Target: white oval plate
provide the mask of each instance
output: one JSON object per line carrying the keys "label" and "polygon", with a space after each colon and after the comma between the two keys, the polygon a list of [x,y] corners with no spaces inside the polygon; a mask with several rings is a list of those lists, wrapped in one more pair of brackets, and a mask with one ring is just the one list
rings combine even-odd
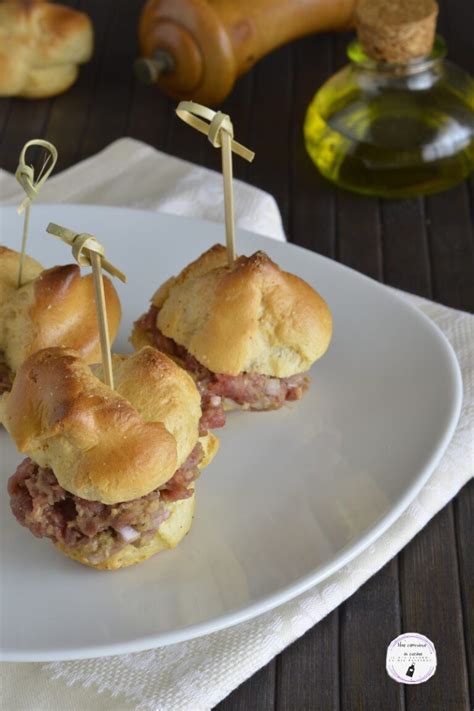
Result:
{"label": "white oval plate", "polygon": [[[396,520],[426,481],[448,445],[458,418],[462,395],[461,379],[456,357],[442,334],[428,319],[383,286],[351,270],[311,252],[245,232],[238,233],[238,249],[243,254],[264,248],[281,266],[303,277],[318,289],[331,306],[334,317],[334,337],[329,352],[312,368],[312,386],[304,400],[272,413],[232,413],[221,437],[221,451],[198,481],[196,516],[191,532],[176,550],[162,553],[143,564],[117,572],[96,572],[64,558],[46,539],[38,540],[18,524],[9,510],[6,481],[21,460],[4,431],[0,436],[3,494],[1,498],[1,648],[3,660],[18,661],[66,660],[130,652],[174,643],[218,630],[256,616],[290,599],[329,576],[362,551]],[[68,261],[67,248],[44,232],[50,220],[83,232],[93,232],[105,244],[109,258],[129,275],[128,287],[117,283],[123,304],[123,323],[115,350],[130,350],[127,341],[133,320],[148,308],[148,301],[157,286],[214,243],[223,240],[223,226],[179,217],[125,209],[76,206],[33,206],[29,252],[47,266]],[[11,207],[0,211],[1,238],[8,246],[19,247],[22,220]]]}

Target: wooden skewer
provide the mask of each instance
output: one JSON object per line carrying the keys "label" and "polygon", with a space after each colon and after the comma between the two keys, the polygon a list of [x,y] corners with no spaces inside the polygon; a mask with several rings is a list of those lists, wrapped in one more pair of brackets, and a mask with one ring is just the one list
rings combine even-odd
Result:
{"label": "wooden skewer", "polygon": [[92,268],[97,315],[101,347],[102,362],[104,371],[104,381],[110,388],[114,389],[112,361],[103,278],[102,269],[126,282],[126,276],[112,264],[104,258],[105,249],[93,235],[84,233],[80,234],[62,226],[50,223],[47,228],[47,232],[59,238],[71,247],[74,257],[80,266],[91,266]]}
{"label": "wooden skewer", "polygon": [[221,135],[222,151],[222,165],[224,188],[224,198],[225,218],[226,238],[228,262],[229,266],[232,266],[236,258],[235,241],[234,201],[233,194],[233,171],[232,158],[231,137],[226,131],[222,131]]}
{"label": "wooden skewer", "polygon": [[255,155],[253,151],[233,140],[233,127],[229,116],[220,112],[215,112],[208,108],[194,102],[182,101],[176,109],[177,116],[189,125],[207,136],[214,147],[220,147],[222,151],[222,166],[224,190],[225,225],[228,263],[231,268],[236,258],[234,208],[232,152],[251,162]]}
{"label": "wooden skewer", "polygon": [[[21,152],[18,166],[15,176],[19,183],[26,192],[26,196],[18,208],[18,214],[25,212],[18,273],[17,288],[21,287],[23,279],[23,273],[27,242],[29,231],[30,215],[30,211],[32,200],[38,195],[39,191],[53,170],[57,161],[58,155],[57,150],[54,145],[47,141],[40,139],[34,139],[27,142],[24,146]],[[26,156],[27,150],[32,146],[39,146],[46,149],[48,153],[36,181],[34,178],[34,171],[33,167],[26,164]]]}
{"label": "wooden skewer", "polygon": [[31,202],[28,202],[25,208],[25,213],[23,227],[22,239],[18,273],[17,284],[17,288],[21,287],[23,280],[23,274],[24,264],[26,253],[26,248],[29,231],[30,212]]}
{"label": "wooden skewer", "polygon": [[110,342],[107,317],[105,296],[101,263],[101,256],[96,252],[90,249],[90,257],[92,268],[98,319],[101,344],[102,361],[104,370],[104,379],[106,384],[112,389],[114,388],[113,373]]}

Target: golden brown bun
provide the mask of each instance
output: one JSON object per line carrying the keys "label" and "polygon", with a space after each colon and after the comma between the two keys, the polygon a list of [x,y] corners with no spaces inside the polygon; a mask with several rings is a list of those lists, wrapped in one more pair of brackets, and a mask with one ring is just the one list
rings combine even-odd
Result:
{"label": "golden brown bun", "polygon": [[217,437],[210,431],[208,431],[207,435],[200,437],[199,440],[204,450],[204,455],[202,460],[199,464],[199,469],[203,469],[211,463],[215,456],[219,448],[220,443]]}
{"label": "golden brown bun", "polygon": [[93,33],[92,24],[88,16],[69,7],[40,0],[8,0],[0,3],[0,96],[20,96],[28,98],[43,98],[52,96],[64,91],[75,82],[78,72],[78,65],[89,60],[93,50]]}
{"label": "golden brown bun", "polygon": [[[0,350],[4,352],[5,361],[14,373],[29,355],[40,349],[55,346],[63,346],[77,350],[88,363],[100,361],[100,343],[92,275],[81,277],[79,267],[75,265],[65,265],[42,271],[37,263],[29,258],[26,263],[24,283],[20,289],[16,288],[19,253],[1,247],[0,255]],[[104,282],[110,338],[114,340],[120,323],[121,313],[120,301],[114,286],[109,279],[105,277]]]}
{"label": "golden brown bun", "polygon": [[86,499],[112,504],[141,497],[163,484],[173,475],[177,467],[177,454],[176,441],[161,422],[146,422],[128,401],[97,379],[76,352],[68,349],[51,348],[34,353],[19,369],[10,394],[2,399],[2,422],[12,436],[19,450],[26,453],[42,467],[52,469],[62,487],[74,494]]}
{"label": "golden brown bun", "polygon": [[[175,469],[179,468],[186,460],[198,440],[199,422],[201,415],[200,396],[192,378],[165,355],[153,348],[147,347],[129,356],[114,354],[113,359],[114,385],[116,392],[126,399],[138,412],[145,422],[161,422],[176,440],[177,450],[177,461]],[[102,379],[102,366],[94,366],[93,371]]]}
{"label": "golden brown bun", "polygon": [[[0,306],[10,299],[17,288],[18,273],[20,253],[10,249],[4,246],[0,246]],[[38,277],[43,270],[43,266],[38,262],[25,254],[23,269],[23,285]]]}
{"label": "golden brown bun", "polygon": [[[69,492],[86,499],[111,504],[132,500],[143,496],[166,483],[191,452],[198,439],[198,425],[201,414],[199,394],[190,377],[168,358],[152,348],[144,349],[128,358],[121,356],[115,358],[116,390],[112,391],[97,378],[77,353],[69,349],[50,348],[34,353],[19,369],[10,394],[5,394],[0,402],[0,419],[13,438],[19,450],[24,452],[42,467],[52,469],[60,485]],[[206,454],[203,466],[209,462],[217,449],[217,440],[212,436],[203,442]]]}
{"label": "golden brown bun", "polygon": [[[222,245],[215,245],[187,267],[175,278],[171,278],[157,291],[152,300],[154,305],[160,309],[157,322],[161,331],[184,347],[202,364],[213,372],[237,375],[242,372],[259,373],[275,377],[286,377],[306,371],[327,350],[332,334],[332,319],[330,310],[320,295],[302,279],[283,271],[262,251],[251,256],[238,258],[231,270],[227,265],[227,251]],[[141,341],[135,330],[132,343]]]}
{"label": "golden brown bun", "polygon": [[[197,442],[201,414],[200,397],[192,377],[167,356],[148,345],[131,355],[113,354],[114,387],[119,394],[130,402],[144,420],[162,422],[175,439],[177,447],[177,469],[184,463]],[[198,438],[204,450],[204,456],[198,467],[202,470],[211,463],[219,448],[219,441],[213,433]],[[103,370],[101,365],[93,366],[93,372],[102,380]]]}
{"label": "golden brown bun", "polygon": [[153,540],[148,544],[142,547],[136,547],[130,544],[122,548],[119,552],[98,564],[94,564],[78,552],[70,550],[60,544],[55,544],[58,549],[70,558],[91,567],[102,570],[115,570],[144,561],[162,550],[176,547],[189,531],[192,523],[195,504],[195,496],[167,504],[167,508],[171,511],[169,518],[161,524]]}

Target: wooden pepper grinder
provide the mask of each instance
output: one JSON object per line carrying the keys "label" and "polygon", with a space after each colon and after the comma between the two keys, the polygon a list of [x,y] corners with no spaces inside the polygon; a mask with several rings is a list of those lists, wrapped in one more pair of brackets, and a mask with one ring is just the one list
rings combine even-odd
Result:
{"label": "wooden pepper grinder", "polygon": [[274,49],[298,37],[321,31],[349,29],[356,0],[300,0],[295,3],[290,0],[148,0],[142,12],[139,24],[139,40],[142,57],[136,61],[135,68],[138,78],[147,83],[155,83],[167,94],[177,100],[189,98],[207,105],[214,105],[223,101],[232,89],[237,78],[248,70],[261,58]]}

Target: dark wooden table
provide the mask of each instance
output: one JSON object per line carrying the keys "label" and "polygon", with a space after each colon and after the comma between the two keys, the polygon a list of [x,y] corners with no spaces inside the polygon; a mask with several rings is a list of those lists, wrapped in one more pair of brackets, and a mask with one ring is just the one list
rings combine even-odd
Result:
{"label": "dark wooden table", "polygon": [[[472,708],[474,605],[474,571],[472,541],[474,486],[471,482],[403,551],[347,601],[222,702],[219,711],[238,709],[412,711],[460,711]],[[392,202],[361,198],[335,189],[321,179],[305,154],[302,139],[302,121],[307,104],[317,88],[345,59],[346,37],[325,35],[303,39],[270,55],[240,81],[223,108],[231,114],[240,141],[257,150],[257,158],[252,166],[236,160],[235,175],[272,193],[279,203],[289,240],[337,260],[386,283],[459,309],[474,311],[473,179],[446,193],[431,198]],[[0,100],[0,167],[14,172],[21,147],[27,139],[42,136],[54,142],[60,151],[59,171],[94,153],[125,134],[197,163],[218,168],[219,155],[173,116],[174,105],[156,90],[137,85],[132,76],[132,61],[137,51],[135,30],[142,0],[85,0],[68,4],[85,9],[95,21],[97,50],[91,63],[84,68],[75,87],[65,95],[45,101]],[[438,652],[438,671],[428,683],[411,687],[396,684],[385,673],[386,644],[403,631],[419,631],[434,641]],[[450,58],[474,74],[474,4],[472,0],[443,0],[439,27],[448,42]]]}

